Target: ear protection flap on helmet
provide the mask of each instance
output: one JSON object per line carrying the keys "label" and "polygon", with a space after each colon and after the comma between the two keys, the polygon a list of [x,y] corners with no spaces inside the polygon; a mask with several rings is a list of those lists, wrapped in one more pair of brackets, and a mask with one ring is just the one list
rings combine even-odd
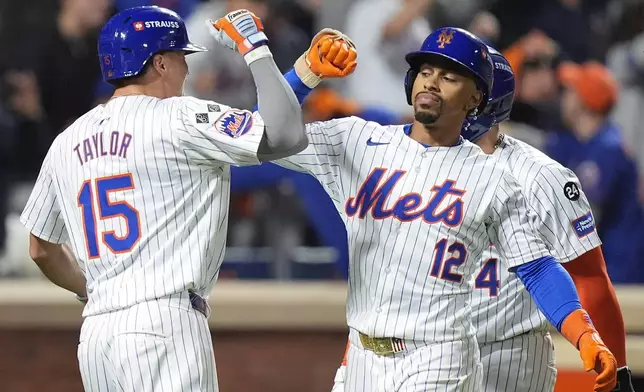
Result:
{"label": "ear protection flap on helmet", "polygon": [[406,76],[405,77],[404,86],[408,104],[412,106],[412,92],[414,81],[418,74],[418,71],[412,68],[410,68],[407,72]]}

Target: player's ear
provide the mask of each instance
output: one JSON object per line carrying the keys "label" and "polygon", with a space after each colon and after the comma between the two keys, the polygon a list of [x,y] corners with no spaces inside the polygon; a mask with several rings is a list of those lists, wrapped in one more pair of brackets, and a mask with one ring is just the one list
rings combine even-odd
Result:
{"label": "player's ear", "polygon": [[165,72],[166,68],[165,59],[163,55],[161,54],[156,54],[151,58],[153,68],[159,73],[161,74]]}
{"label": "player's ear", "polygon": [[483,99],[483,95],[481,91],[477,89],[476,89],[473,94],[470,95],[470,98],[467,103],[465,109],[466,112],[469,112],[478,107],[481,103]]}

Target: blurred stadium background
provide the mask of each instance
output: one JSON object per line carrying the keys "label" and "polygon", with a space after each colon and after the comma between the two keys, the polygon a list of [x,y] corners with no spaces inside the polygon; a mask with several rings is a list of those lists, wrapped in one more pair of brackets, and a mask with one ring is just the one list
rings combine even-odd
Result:
{"label": "blurred stadium background", "polygon": [[[51,140],[78,116],[109,97],[110,87],[100,81],[96,49],[97,30],[116,10],[138,5],[155,4],[174,9],[186,19],[192,41],[212,48],[209,54],[189,56],[190,74],[186,93],[242,108],[253,108],[256,90],[242,58],[213,45],[202,22],[237,8],[249,8],[264,20],[277,65],[286,72],[320,27],[340,28],[354,39],[359,49],[359,69],[347,81],[330,83],[317,90],[304,106],[307,121],[357,114],[384,123],[404,123],[411,115],[404,98],[402,83],[406,69],[403,54],[417,48],[430,29],[451,24],[468,28],[508,55],[517,75],[516,105],[503,131],[538,147],[576,172],[593,205],[609,272],[616,287],[626,321],[629,365],[633,368],[637,390],[644,390],[644,202],[644,0],[171,0],[1,0],[0,5],[0,239],[0,391],[82,391],[76,358],[81,306],[71,295],[44,281],[27,254],[27,232],[17,221]],[[331,205],[313,180],[269,166],[259,169],[234,169],[228,252],[211,303],[214,313],[210,316],[222,392],[267,391],[329,391],[346,342],[344,307],[347,260],[345,233]],[[559,66],[565,61],[602,63],[620,88],[615,91],[604,73],[582,74],[582,83],[569,87],[587,107],[605,118],[604,124],[594,128],[576,118],[574,109],[562,104],[563,87],[559,81]],[[577,353],[568,343],[557,338],[558,391],[590,391],[589,376],[581,372]]]}

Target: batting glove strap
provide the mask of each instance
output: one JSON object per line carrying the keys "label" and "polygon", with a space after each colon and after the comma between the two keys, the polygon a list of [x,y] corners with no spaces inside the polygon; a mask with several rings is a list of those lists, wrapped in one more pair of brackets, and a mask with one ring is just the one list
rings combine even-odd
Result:
{"label": "batting glove strap", "polygon": [[297,75],[302,82],[308,87],[312,89],[319,85],[322,80],[322,78],[311,71],[309,63],[307,57],[308,51],[301,55],[296,61],[294,65],[294,69]]}
{"label": "batting glove strap", "polygon": [[244,55],[244,59],[248,65],[260,59],[265,58],[272,58],[273,56],[268,46],[267,45],[263,45],[254,48],[248,52]]}

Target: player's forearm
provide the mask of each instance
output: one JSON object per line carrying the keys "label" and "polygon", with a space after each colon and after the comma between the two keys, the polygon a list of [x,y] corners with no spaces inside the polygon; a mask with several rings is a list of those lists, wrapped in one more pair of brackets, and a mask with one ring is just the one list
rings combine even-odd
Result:
{"label": "player's forearm", "polygon": [[257,155],[261,161],[280,159],[298,153],[307,147],[308,141],[303,123],[300,105],[293,91],[282,75],[271,57],[264,57],[249,64],[257,88],[259,112],[265,124],[264,136]]}
{"label": "player's forearm", "polygon": [[44,275],[53,283],[82,297],[86,297],[86,280],[84,275],[71,251],[66,245],[50,243],[34,236],[30,234],[30,256],[38,266]]}
{"label": "player's forearm", "polygon": [[515,272],[526,288],[541,311],[551,324],[560,330],[563,322],[568,315],[577,309],[581,309],[581,305],[573,281],[560,264],[552,257],[548,256],[522,265],[516,268]]}
{"label": "player's forearm", "polygon": [[563,265],[570,275],[574,282],[580,297],[581,304],[588,313],[607,346],[615,356],[619,367],[626,366],[625,331],[623,316],[612,284],[608,276],[601,248],[598,247]]}
{"label": "player's forearm", "polygon": [[591,320],[581,305],[573,280],[557,260],[552,257],[548,256],[520,266],[515,271],[540,310],[552,325],[569,341],[578,348],[580,338],[587,332],[596,332]]}

